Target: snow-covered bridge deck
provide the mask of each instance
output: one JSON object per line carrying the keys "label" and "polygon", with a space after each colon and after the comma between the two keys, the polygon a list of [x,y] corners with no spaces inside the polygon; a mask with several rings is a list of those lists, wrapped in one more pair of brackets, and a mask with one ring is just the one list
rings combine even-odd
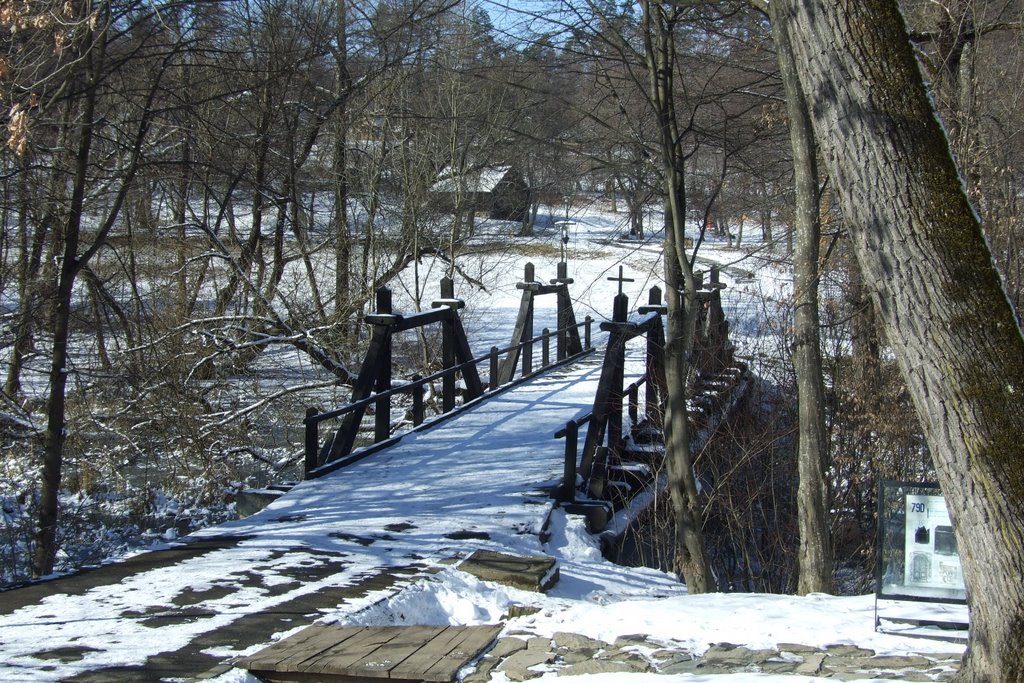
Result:
{"label": "snow-covered bridge deck", "polygon": [[[255,516],[194,534],[195,545],[141,555],[128,562],[0,594],[0,680],[158,680],[162,677],[195,677],[223,671],[232,656],[253,652],[279,634],[302,627],[325,615],[350,613],[380,597],[378,590],[477,549],[533,554],[544,553],[540,535],[554,504],[549,491],[561,482],[563,444],[552,437],[555,431],[590,408],[601,369],[594,356],[535,378],[467,410],[436,427],[405,436],[400,443],[350,467],[301,484]],[[563,581],[584,581],[564,573]]]}

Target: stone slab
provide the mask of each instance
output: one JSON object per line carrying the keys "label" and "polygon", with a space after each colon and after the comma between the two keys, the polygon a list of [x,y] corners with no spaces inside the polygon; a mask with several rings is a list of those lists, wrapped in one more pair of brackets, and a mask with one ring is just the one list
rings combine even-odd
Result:
{"label": "stone slab", "polygon": [[825,658],[824,653],[814,652],[809,652],[804,655],[803,662],[796,667],[794,672],[803,675],[816,675],[821,671]]}
{"label": "stone slab", "polygon": [[573,664],[559,672],[560,675],[569,676],[578,676],[617,673],[635,673],[644,671],[644,669],[619,661],[589,659]]}
{"label": "stone slab", "polygon": [[498,668],[512,681],[523,681],[542,676],[542,672],[533,670],[532,668],[554,662],[554,655],[546,651],[540,650],[531,650],[527,649],[513,654],[502,662]]}
{"label": "stone slab", "polygon": [[487,654],[492,657],[499,659],[507,657],[517,652],[527,649],[527,641],[520,638],[512,637],[507,637],[503,638],[499,638],[493,648]]}

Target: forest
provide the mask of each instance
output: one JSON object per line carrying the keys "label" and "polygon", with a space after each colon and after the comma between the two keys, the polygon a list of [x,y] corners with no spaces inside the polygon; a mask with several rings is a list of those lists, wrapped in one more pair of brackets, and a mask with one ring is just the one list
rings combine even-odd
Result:
{"label": "forest", "polygon": [[[678,0],[670,3],[524,2],[508,5],[462,0],[251,0],[143,2],[139,0],[1,1],[0,93],[6,144],[0,154],[0,361],[3,373],[0,415],[0,577],[5,583],[67,570],[146,542],[143,530],[177,525],[184,532],[217,519],[152,518],[170,507],[219,507],[236,487],[295,477],[301,462],[301,415],[308,405],[345,402],[365,340],[362,319],[378,289],[427,261],[470,283],[478,250],[542,250],[530,237],[575,204],[609,203],[630,239],[665,233],[669,289],[684,291],[695,248],[672,236],[674,222],[686,221],[741,248],[751,235],[795,275],[795,299],[774,313],[782,341],[762,363],[761,392],[715,442],[739,464],[723,474],[695,524],[705,532],[722,590],[796,591],[803,520],[797,509],[799,394],[807,344],[818,348],[820,497],[829,574],[838,592],[870,590],[878,483],[883,480],[934,480],[937,474],[915,402],[871,295],[885,273],[869,276],[857,264],[851,214],[841,203],[851,183],[822,157],[809,186],[800,169],[816,163],[791,140],[797,115],[784,57],[802,40],[773,16],[784,3]],[[1024,123],[1023,7],[1014,0],[906,0],[900,4],[910,45],[1012,307],[1019,317],[1024,275],[1020,196]],[[522,199],[496,217],[479,187],[498,170],[514,169]],[[404,355],[407,374],[429,374],[439,361],[425,343]],[[473,240],[480,219],[505,219],[507,240]],[[282,351],[302,355],[307,372],[278,381]],[[777,514],[763,515],[766,500],[777,501]]]}

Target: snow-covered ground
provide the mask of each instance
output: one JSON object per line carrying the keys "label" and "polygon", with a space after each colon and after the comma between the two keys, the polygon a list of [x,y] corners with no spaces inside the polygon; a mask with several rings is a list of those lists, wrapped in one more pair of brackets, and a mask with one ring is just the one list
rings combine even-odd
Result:
{"label": "snow-covered ground", "polygon": [[[624,635],[643,634],[653,641],[699,653],[723,641],[756,649],[792,642],[816,647],[847,643],[886,654],[952,651],[957,645],[875,632],[874,596],[839,597],[738,594],[691,595],[671,576],[651,569],[622,567],[606,561],[580,518],[567,515],[538,491],[558,482],[560,461],[549,424],[533,417],[537,407],[556,425],[581,413],[599,367],[585,364],[537,380],[438,429],[412,434],[399,446],[335,474],[303,484],[256,516],[200,533],[205,538],[229,533],[246,539],[179,564],[75,595],[58,595],[0,616],[0,680],[57,680],[84,670],[143,662],[151,653],[174,650],[206,630],[223,627],[253,611],[266,610],[306,592],[351,584],[370,573],[411,566],[432,569],[394,587],[323,608],[323,619],[346,624],[482,624],[498,622],[511,606],[532,606],[540,611],[505,621],[504,632],[548,636],[567,631],[610,642]],[[578,316],[608,317],[618,283],[608,280],[622,264],[632,305],[646,301],[646,289],[660,282],[659,240],[642,244],[617,240],[624,227],[613,215],[594,209],[577,212],[567,252]],[[740,354],[756,355],[766,338],[765,312],[786,305],[790,284],[788,273],[755,247],[749,252],[713,242],[701,251],[701,261],[721,263],[727,288],[723,296]],[[553,278],[557,254],[535,257],[510,256],[473,276],[487,283],[487,291],[456,292],[472,301],[466,323],[474,350],[506,345],[521,292],[514,287],[527,260],[535,263],[538,278]],[[539,594],[477,580],[448,563],[475,547],[532,555],[547,554],[558,559],[561,579],[548,594]],[[601,674],[558,678],[566,681],[656,683],[816,681],[815,677],[739,672],[725,675]],[[227,593],[202,604],[211,614],[158,627],[123,615],[158,614],[184,592],[199,593],[213,588]],[[43,641],[49,649],[83,648],[81,660],[63,665],[33,657]],[[293,585],[295,571],[334,562],[338,569],[316,580]],[[222,683],[253,683],[257,680],[240,668],[219,676]],[[247,650],[207,652],[221,657],[248,654],[287,634],[286,630]],[[541,542],[540,526],[550,516],[550,540]],[[409,309],[413,300],[396,294],[396,310]],[[539,238],[557,246],[556,233]],[[428,290],[422,300],[428,304],[437,294]],[[538,315],[537,328],[552,325]],[[554,680],[553,669],[537,680]],[[491,681],[508,681],[499,671]],[[557,456],[541,450],[546,442]],[[453,492],[439,500],[440,490]]]}

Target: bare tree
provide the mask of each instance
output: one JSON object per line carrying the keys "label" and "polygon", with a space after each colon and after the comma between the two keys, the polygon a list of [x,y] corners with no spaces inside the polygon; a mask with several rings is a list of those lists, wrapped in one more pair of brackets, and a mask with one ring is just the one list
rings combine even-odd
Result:
{"label": "bare tree", "polygon": [[797,67],[816,131],[852,233],[856,256],[919,416],[952,515],[967,585],[971,622],[968,652],[959,676],[960,680],[1024,681],[1024,651],[1020,647],[1024,614],[1024,466],[1019,455],[1024,415],[1016,406],[1024,380],[1024,337],[962,184],[944,134],[933,113],[897,2],[800,2],[785,0],[777,18],[790,28]]}
{"label": "bare tree", "polygon": [[817,152],[812,124],[793,57],[788,25],[774,16],[780,6],[771,2],[765,8],[772,17],[773,33],[786,99],[794,166],[796,203],[794,212],[795,248],[793,258],[795,300],[793,361],[797,378],[798,420],[798,478],[799,566],[798,593],[832,592],[832,548],[828,515],[829,503],[828,469],[829,447],[825,419],[825,396],[822,365],[818,304],[820,223],[819,218],[819,184],[817,168]]}
{"label": "bare tree", "polygon": [[686,201],[683,134],[675,106],[676,49],[673,32],[681,17],[679,9],[646,1],[643,3],[645,47],[651,99],[655,109],[660,141],[662,172],[667,197],[666,204],[665,276],[668,299],[668,317],[666,339],[666,372],[669,378],[665,423],[666,460],[669,473],[669,491],[673,502],[677,540],[677,565],[691,593],[713,592],[716,586],[701,531],[702,517],[689,443],[689,421],[687,409],[687,387],[690,371],[688,360],[696,330],[698,288],[691,261],[685,254]]}
{"label": "bare tree", "polygon": [[[50,106],[61,109],[67,123],[67,148],[57,151],[58,159],[67,159],[67,195],[59,194],[49,198],[60,206],[54,212],[59,222],[53,233],[55,254],[58,260],[55,289],[51,296],[49,373],[38,528],[32,570],[38,575],[52,573],[56,550],[59,498],[66,438],[66,406],[74,291],[76,282],[102,248],[116,224],[135,177],[142,165],[156,99],[165,70],[159,68],[133,103],[120,102],[115,110],[107,81],[111,66],[122,56],[116,48],[117,42],[139,41],[143,46],[154,33],[133,5],[100,4],[70,18],[81,28],[70,37],[68,62],[49,66],[52,74],[61,73],[58,94]],[[92,198],[99,210],[87,215],[86,201],[97,186],[105,188],[109,183],[114,189],[102,202],[95,194]],[[119,150],[114,164],[94,158],[98,151]],[[114,127],[111,132],[101,130],[96,121],[106,118]],[[135,20],[136,34],[126,31],[119,22]],[[168,46],[155,48],[164,53]],[[86,224],[95,219],[95,228]]]}
{"label": "bare tree", "polygon": [[971,199],[980,214],[995,257],[1003,272],[1010,298],[1019,311],[1024,300],[1024,250],[1021,239],[1022,217],[1018,191],[1023,173],[1019,163],[1024,120],[1019,103],[1024,87],[1020,43],[1024,30],[1024,9],[1019,2],[989,2],[982,0],[916,0],[906,3],[905,12],[920,63],[925,71],[936,109],[944,123]]}

